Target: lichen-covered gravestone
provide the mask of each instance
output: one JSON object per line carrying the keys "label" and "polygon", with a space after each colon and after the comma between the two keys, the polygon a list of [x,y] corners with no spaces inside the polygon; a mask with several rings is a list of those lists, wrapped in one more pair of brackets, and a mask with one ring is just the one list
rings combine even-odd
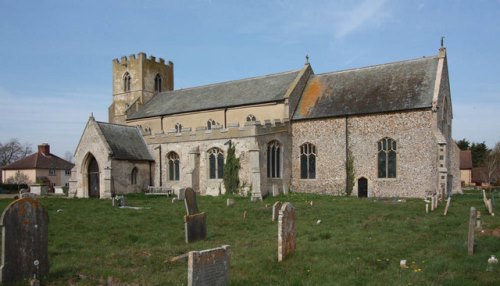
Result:
{"label": "lichen-covered gravestone", "polygon": [[282,261],[288,256],[295,252],[296,246],[296,226],[295,228],[296,213],[295,209],[291,203],[287,202],[283,204],[279,213],[278,222],[278,261]]}
{"label": "lichen-covered gravestone", "polygon": [[282,203],[279,201],[278,201],[273,204],[272,213],[272,221],[274,221],[278,220],[278,218],[279,212],[282,206]]}
{"label": "lichen-covered gravestone", "polygon": [[221,247],[199,251],[191,251],[188,255],[188,286],[215,285],[228,285],[230,280],[230,245],[224,245]]}
{"label": "lichen-covered gravestone", "polygon": [[187,215],[184,216],[185,232],[185,239],[186,243],[192,242],[205,239],[207,234],[206,213],[203,212],[199,213],[197,204],[196,199],[196,194],[192,188],[185,188],[185,204]]}
{"label": "lichen-covered gravestone", "polygon": [[0,283],[10,283],[32,278],[36,275],[37,280],[48,275],[49,271],[48,248],[48,225],[49,221],[47,212],[38,200],[30,198],[23,198],[12,202],[4,211],[0,220],[2,231],[3,242],[2,247],[2,265],[0,269]]}

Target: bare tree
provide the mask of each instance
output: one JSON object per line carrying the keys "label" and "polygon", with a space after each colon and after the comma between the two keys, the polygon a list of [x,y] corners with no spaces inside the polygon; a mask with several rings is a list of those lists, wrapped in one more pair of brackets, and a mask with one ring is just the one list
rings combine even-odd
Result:
{"label": "bare tree", "polygon": [[31,183],[27,175],[19,171],[17,171],[13,177],[11,177],[7,178],[6,182],[9,184],[14,184],[18,185],[18,190],[20,189],[20,185],[25,184],[29,184]]}
{"label": "bare tree", "polygon": [[18,160],[23,158],[32,153],[31,144],[25,143],[26,144],[21,144],[18,139],[14,138],[9,141],[5,143],[0,143],[0,167],[5,166]]}
{"label": "bare tree", "polygon": [[484,161],[482,175],[484,181],[488,183],[491,183],[495,181],[500,179],[499,172],[500,174],[500,142],[498,142],[493,149],[487,155]]}

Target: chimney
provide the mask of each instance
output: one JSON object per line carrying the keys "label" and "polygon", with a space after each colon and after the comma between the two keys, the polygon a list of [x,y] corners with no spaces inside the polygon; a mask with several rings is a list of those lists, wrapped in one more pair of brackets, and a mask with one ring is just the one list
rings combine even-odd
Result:
{"label": "chimney", "polygon": [[42,143],[41,145],[38,145],[38,152],[44,155],[50,155],[50,145],[46,143]]}

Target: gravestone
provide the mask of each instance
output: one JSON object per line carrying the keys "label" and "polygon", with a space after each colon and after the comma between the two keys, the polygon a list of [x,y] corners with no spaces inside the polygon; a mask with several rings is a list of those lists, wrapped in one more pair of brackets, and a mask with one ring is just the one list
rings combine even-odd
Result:
{"label": "gravestone", "polygon": [[55,186],[54,189],[54,194],[59,195],[65,195],[64,191],[62,186]]}
{"label": "gravestone", "polygon": [[474,247],[475,231],[477,215],[476,209],[473,207],[471,207],[470,210],[469,222],[468,227],[468,236],[467,245],[468,255],[473,255],[474,251]]}
{"label": "gravestone", "polygon": [[196,192],[191,188],[186,188],[185,191],[185,201],[184,199],[187,215],[190,215],[199,213],[199,212],[196,199]]}
{"label": "gravestone", "polygon": [[184,215],[185,235],[185,239],[186,243],[190,243],[196,241],[205,239],[207,234],[206,218],[206,214],[203,212],[198,214],[188,215]]}
{"label": "gravestone", "polygon": [[37,280],[49,274],[48,244],[48,214],[39,201],[31,198],[23,198],[12,202],[4,211],[0,220],[3,240],[2,247],[2,265],[0,268],[0,283],[5,284],[32,278],[36,276]]}
{"label": "gravestone", "polygon": [[235,200],[231,198],[228,198],[227,201],[226,205],[229,207],[232,206],[234,206],[235,202]]}
{"label": "gravestone", "polygon": [[207,234],[206,215],[204,212],[200,213],[199,212],[196,199],[196,194],[192,188],[186,188],[185,191],[185,201],[184,199],[187,214],[184,216],[185,232],[185,239],[186,243],[192,242],[205,239]]}
{"label": "gravestone", "polygon": [[451,202],[451,196],[448,196],[447,203],[444,211],[444,215],[446,216]]}
{"label": "gravestone", "polygon": [[279,213],[278,222],[278,261],[282,261],[288,256],[294,253],[296,248],[296,226],[295,228],[296,213],[295,209],[291,203],[285,202],[282,206]]}
{"label": "gravestone", "polygon": [[272,215],[272,221],[274,221],[278,220],[279,212],[282,206],[282,203],[279,201],[278,201],[273,204]]}
{"label": "gravestone", "polygon": [[224,245],[221,247],[199,251],[191,251],[188,255],[188,286],[223,285],[228,285],[230,281],[230,245]]}

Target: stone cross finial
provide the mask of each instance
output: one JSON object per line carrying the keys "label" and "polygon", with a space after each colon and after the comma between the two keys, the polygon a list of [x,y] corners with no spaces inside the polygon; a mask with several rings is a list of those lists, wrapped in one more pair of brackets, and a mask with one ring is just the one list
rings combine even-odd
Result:
{"label": "stone cross finial", "polygon": [[309,64],[309,57],[307,53],[305,57],[306,59],[306,64]]}
{"label": "stone cross finial", "polygon": [[441,39],[441,47],[444,47],[444,38],[446,37],[442,36]]}

